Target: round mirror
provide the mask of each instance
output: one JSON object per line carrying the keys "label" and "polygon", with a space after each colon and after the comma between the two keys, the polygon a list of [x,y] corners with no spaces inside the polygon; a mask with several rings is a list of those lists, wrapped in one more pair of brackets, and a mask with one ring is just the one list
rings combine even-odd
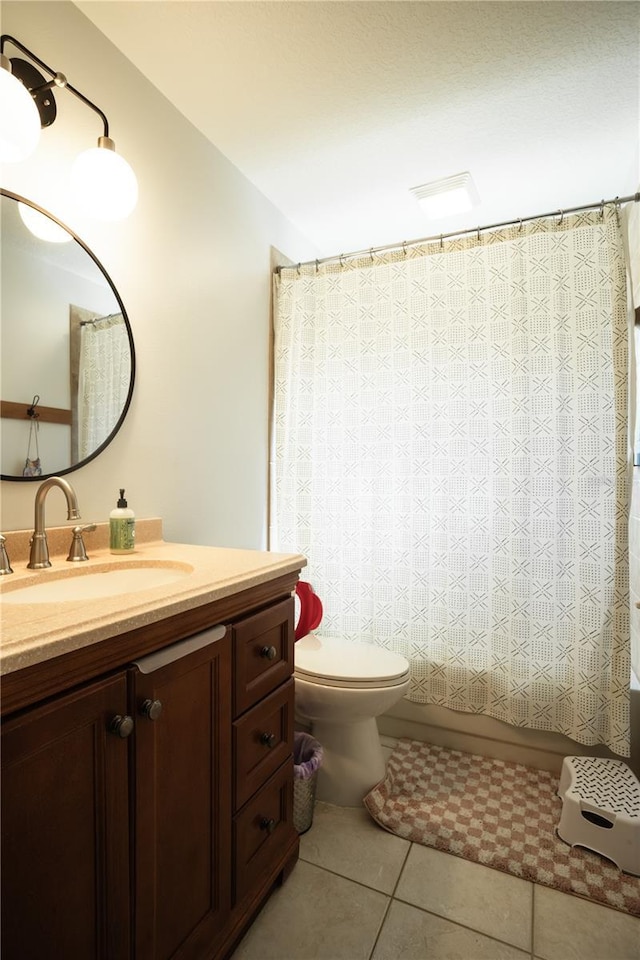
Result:
{"label": "round mirror", "polygon": [[0,290],[1,424],[0,447],[1,476],[5,480],[34,480],[67,473],[95,458],[113,439],[125,418],[133,392],[135,369],[133,336],[123,303],[107,272],[89,248],[61,222],[35,204],[11,192],[0,189]]}

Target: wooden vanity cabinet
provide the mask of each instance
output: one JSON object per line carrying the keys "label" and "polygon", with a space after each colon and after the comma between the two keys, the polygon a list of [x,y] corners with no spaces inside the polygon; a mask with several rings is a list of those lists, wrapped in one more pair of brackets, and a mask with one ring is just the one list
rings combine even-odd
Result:
{"label": "wooden vanity cabinet", "polygon": [[[248,591],[243,603],[216,604],[131,633],[130,655],[116,669],[2,719],[2,960],[222,960],[229,955],[276,882],[284,880],[297,859],[299,840],[292,821],[293,777],[293,601],[289,593],[298,576],[292,576],[269,603],[259,593],[253,610]],[[47,676],[36,676],[36,690],[55,685],[51,667]],[[7,692],[14,703],[24,699],[25,680]],[[224,623],[212,640],[210,627]],[[74,660],[71,670],[75,677],[80,670]]]}

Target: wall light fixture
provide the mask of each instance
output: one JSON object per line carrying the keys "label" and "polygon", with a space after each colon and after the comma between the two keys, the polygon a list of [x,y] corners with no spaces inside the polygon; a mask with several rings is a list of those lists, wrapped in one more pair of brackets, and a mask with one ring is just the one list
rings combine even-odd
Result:
{"label": "wall light fixture", "polygon": [[429,219],[437,219],[469,211],[479,203],[479,195],[469,172],[465,172],[453,176],[411,188],[410,192],[415,196],[420,206]]}
{"label": "wall light fixture", "polygon": [[[77,157],[72,167],[71,175],[72,189],[81,208],[86,214],[102,220],[119,220],[128,216],[137,204],[138,186],[134,172],[126,161],[115,152],[115,143],[110,137],[107,117],[96,105],[68,82],[64,74],[55,71],[13,37],[3,34],[0,39],[0,162],[14,162],[27,158],[36,149],[41,128],[49,126],[56,120],[57,108],[53,92],[54,87],[67,90],[98,114],[103,124],[103,135],[98,138],[97,147],[88,149]],[[5,43],[11,43],[33,62],[18,57],[8,58],[4,52]],[[47,81],[40,70],[51,76]]]}

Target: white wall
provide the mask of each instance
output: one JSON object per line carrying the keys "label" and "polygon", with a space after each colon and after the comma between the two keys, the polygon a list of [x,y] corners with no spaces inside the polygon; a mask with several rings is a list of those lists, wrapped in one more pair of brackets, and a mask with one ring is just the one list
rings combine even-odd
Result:
{"label": "white wall", "polygon": [[[103,134],[99,118],[66,91],[57,92],[58,118],[43,134],[35,155],[21,164],[3,166],[1,185],[38,202],[68,224],[97,255],[120,292],[132,325],[137,357],[136,384],[130,413],[117,437],[101,456],[69,476],[78,495],[83,520],[106,520],[121,487],[126,487],[129,503],[139,517],[162,516],[166,540],[257,548],[265,547],[267,474],[270,251],[272,245],[296,261],[317,256],[317,251],[243,175],[182,116],[70,2],[7,2],[0,3],[0,28],[23,43],[105,111],[117,149],[131,163],[139,180],[140,196],[136,210],[126,222],[98,225],[71,208],[65,198],[67,173],[75,156]],[[2,482],[0,530],[31,528],[35,483]],[[47,504],[47,522],[53,525],[65,521],[64,499],[53,493]],[[212,96],[233,96],[233,90],[212,90]],[[7,44],[8,56],[20,55]]]}

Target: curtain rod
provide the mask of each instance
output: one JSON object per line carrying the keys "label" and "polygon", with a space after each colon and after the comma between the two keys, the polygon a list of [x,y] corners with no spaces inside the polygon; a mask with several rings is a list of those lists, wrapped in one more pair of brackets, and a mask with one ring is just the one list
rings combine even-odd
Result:
{"label": "curtain rod", "polygon": [[100,317],[95,317],[91,319],[85,320],[80,321],[80,326],[89,325],[109,320],[121,316],[118,312]]}
{"label": "curtain rod", "polygon": [[549,218],[560,215],[560,223],[564,215],[599,208],[603,210],[605,206],[614,205],[617,209],[622,203],[635,202],[640,202],[640,192],[631,195],[606,201],[602,200],[598,202],[525,217],[503,222],[440,234],[424,238],[385,245],[293,264],[276,266],[273,271],[279,275],[283,270],[294,269],[298,271],[304,266],[314,266],[318,268],[321,264],[338,262],[342,265],[344,260],[355,259],[380,253],[400,249],[405,250],[409,247],[451,238],[475,234],[479,236],[481,232],[509,226],[521,225],[529,221]]}

